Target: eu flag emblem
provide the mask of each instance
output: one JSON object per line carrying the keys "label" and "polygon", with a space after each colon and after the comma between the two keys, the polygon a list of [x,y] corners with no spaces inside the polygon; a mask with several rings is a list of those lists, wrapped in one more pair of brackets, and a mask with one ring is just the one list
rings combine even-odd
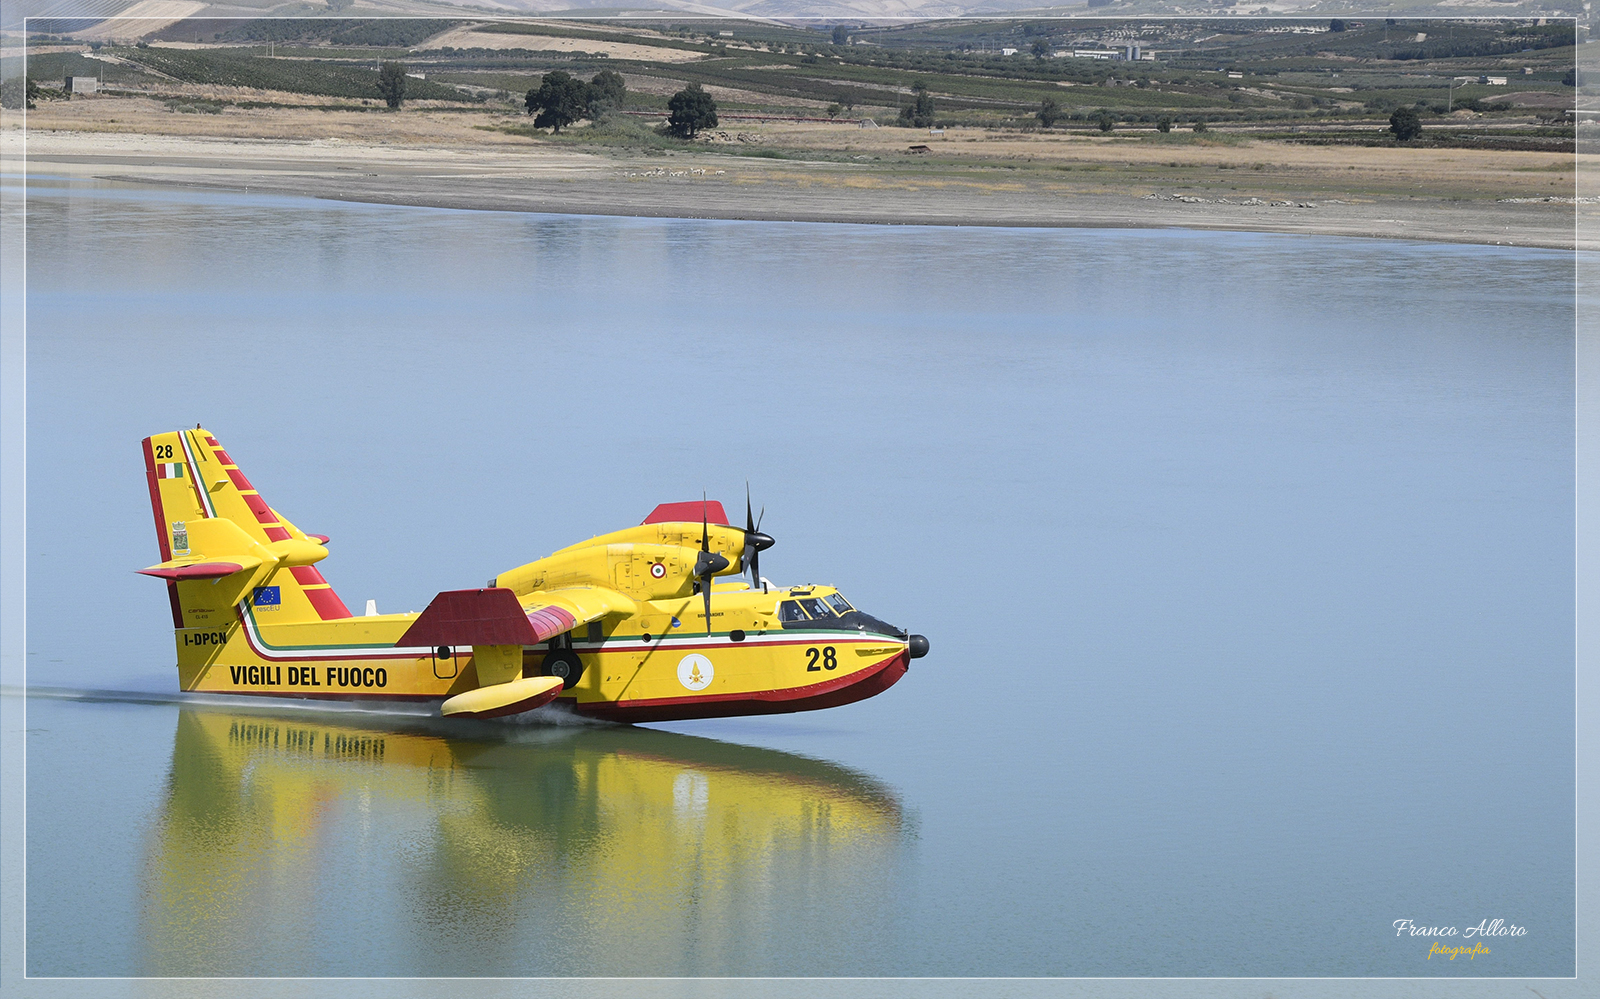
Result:
{"label": "eu flag emblem", "polygon": [[275,610],[281,606],[281,595],[279,586],[263,586],[254,588],[252,601],[253,605],[257,607]]}

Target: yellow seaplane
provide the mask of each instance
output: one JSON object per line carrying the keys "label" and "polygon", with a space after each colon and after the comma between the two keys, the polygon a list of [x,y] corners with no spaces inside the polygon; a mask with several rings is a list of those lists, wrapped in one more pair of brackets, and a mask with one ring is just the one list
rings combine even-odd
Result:
{"label": "yellow seaplane", "polygon": [[[774,544],[747,508],[745,527],[732,526],[718,501],[659,505],[639,526],[599,536],[495,576],[482,588],[440,592],[421,613],[378,614],[371,600],[364,616],[354,616],[315,567],[327,556],[327,536],[305,533],[269,506],[212,434],[199,427],[146,438],[143,451],[162,561],[139,572],[166,580],[174,625],[180,688],[189,691],[293,697],[438,702],[443,715],[488,718],[526,712],[561,698],[580,714],[626,723],[801,711],[841,705],[873,696],[896,683],[929,642],[860,612],[832,586],[775,587],[759,573],[759,553]],[[716,581],[748,570],[751,581]]]}

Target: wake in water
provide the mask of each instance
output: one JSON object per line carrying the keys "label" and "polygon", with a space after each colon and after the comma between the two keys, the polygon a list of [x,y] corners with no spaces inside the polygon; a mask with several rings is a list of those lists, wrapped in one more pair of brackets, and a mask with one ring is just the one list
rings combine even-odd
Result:
{"label": "wake in water", "polygon": [[175,706],[216,709],[260,714],[338,716],[353,721],[359,719],[397,719],[447,727],[462,734],[534,729],[616,727],[616,723],[577,715],[566,704],[555,702],[521,714],[492,719],[447,719],[439,715],[436,706],[393,701],[369,703],[331,701],[306,698],[270,698],[208,693],[138,691],[30,686],[26,688],[8,686],[0,689],[0,695],[67,701]]}

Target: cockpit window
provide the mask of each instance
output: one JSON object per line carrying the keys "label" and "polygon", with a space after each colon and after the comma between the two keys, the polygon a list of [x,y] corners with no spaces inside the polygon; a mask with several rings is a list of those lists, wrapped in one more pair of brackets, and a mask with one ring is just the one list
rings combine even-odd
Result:
{"label": "cockpit window", "polygon": [[829,594],[824,598],[834,611],[841,615],[849,612],[855,609],[839,593]]}
{"label": "cockpit window", "polygon": [[826,619],[835,616],[823,600],[815,598],[810,598],[799,601],[814,619]]}
{"label": "cockpit window", "polygon": [[779,605],[778,612],[779,620],[783,623],[808,620],[807,615],[798,602],[793,600],[784,600]]}

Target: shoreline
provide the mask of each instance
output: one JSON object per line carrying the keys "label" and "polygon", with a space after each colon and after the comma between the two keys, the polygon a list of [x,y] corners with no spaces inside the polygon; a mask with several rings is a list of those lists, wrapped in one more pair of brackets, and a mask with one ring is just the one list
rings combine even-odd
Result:
{"label": "shoreline", "polygon": [[1040,228],[1163,228],[1318,235],[1573,249],[1600,249],[1600,242],[1578,239],[1579,216],[1600,216],[1600,206],[1564,200],[1516,202],[1418,197],[1301,194],[1267,198],[1241,192],[1164,192],[1096,175],[1068,180],[1000,175],[993,170],[915,172],[824,160],[746,158],[697,150],[652,156],[551,148],[489,135],[472,147],[338,137],[312,139],[155,134],[147,131],[31,130],[10,127],[0,134],[0,152],[26,176],[59,175],[75,179],[305,196],[345,202],[468,210],[661,218]]}

